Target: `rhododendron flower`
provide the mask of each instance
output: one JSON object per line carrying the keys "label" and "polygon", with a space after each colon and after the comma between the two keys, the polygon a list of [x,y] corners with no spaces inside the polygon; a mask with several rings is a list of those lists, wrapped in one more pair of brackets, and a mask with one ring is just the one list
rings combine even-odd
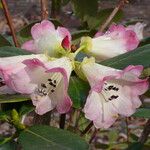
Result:
{"label": "rhododendron flower", "polygon": [[[138,45],[140,40],[139,37],[142,31],[139,26],[140,25],[136,25],[135,28],[130,26],[129,28],[126,28],[122,25],[112,25],[105,34],[99,33],[96,34],[96,37],[92,38],[88,37],[83,37],[81,40],[81,45],[86,43],[86,47],[85,51],[86,53],[95,57],[97,61],[99,61],[114,57],[115,56],[122,54],[135,49]],[[136,34],[137,33],[139,34]]]}
{"label": "rhododendron flower", "polygon": [[23,49],[36,53],[42,53],[46,52],[47,53],[51,56],[57,56],[60,51],[63,48],[68,49],[70,48],[71,36],[69,32],[66,28],[62,27],[58,27],[56,30],[55,27],[52,22],[48,21],[49,20],[45,20],[40,23],[36,23],[31,29],[32,38],[33,38],[32,40],[25,42],[22,46]]}
{"label": "rhododendron flower", "polygon": [[129,116],[132,115],[141,104],[141,102],[138,95],[142,95],[148,88],[148,84],[147,79],[141,80],[143,79],[139,79],[139,77],[143,69],[143,67],[139,65],[140,66],[133,66],[131,65],[127,67],[123,70],[119,70],[104,66],[101,65],[96,63],[92,60],[84,60],[83,64],[81,65],[82,67],[83,72],[87,78],[90,84],[91,88],[90,92],[87,99],[84,109],[85,117],[90,120],[92,120],[96,128],[107,128],[111,126],[115,121],[117,118],[118,114],[125,116]]}
{"label": "rhododendron flower", "polygon": [[[7,63],[7,65],[4,65],[0,66],[0,69],[4,80],[6,85],[10,88],[17,92],[24,94],[30,94],[33,103],[36,107],[36,112],[40,115],[41,115],[55,108],[57,109],[59,113],[64,113],[68,112],[72,104],[71,100],[67,93],[69,80],[72,69],[72,65],[69,59],[70,58],[63,57],[59,59],[55,59],[50,61],[45,56],[41,54],[41,55],[22,56],[22,64],[21,62],[17,63]],[[15,57],[12,59],[15,60]],[[16,58],[19,57],[18,55]]]}

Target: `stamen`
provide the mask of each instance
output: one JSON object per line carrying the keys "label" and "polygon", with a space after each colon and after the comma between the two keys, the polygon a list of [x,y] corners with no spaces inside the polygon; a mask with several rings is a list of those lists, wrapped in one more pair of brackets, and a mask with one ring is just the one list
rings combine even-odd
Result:
{"label": "stamen", "polygon": [[59,73],[54,73],[51,78],[47,79],[47,82],[45,83],[41,83],[40,86],[42,87],[37,89],[37,94],[41,96],[45,96],[49,94],[50,93],[56,92],[55,91],[56,88],[60,82],[62,78],[62,75]]}

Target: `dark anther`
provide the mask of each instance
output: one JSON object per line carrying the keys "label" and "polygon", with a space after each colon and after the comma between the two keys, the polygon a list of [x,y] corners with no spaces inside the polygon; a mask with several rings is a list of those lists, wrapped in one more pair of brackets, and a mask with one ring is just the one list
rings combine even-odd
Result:
{"label": "dark anther", "polygon": [[54,85],[53,83],[53,87],[56,87],[55,83]]}
{"label": "dark anther", "polygon": [[53,86],[54,84],[51,82],[48,83]]}
{"label": "dark anther", "polygon": [[114,85],[113,87],[112,85],[108,87],[108,91],[109,90],[113,89]]}
{"label": "dark anther", "polygon": [[113,87],[114,92],[115,91],[118,91],[120,89],[116,87]]}
{"label": "dark anther", "polygon": [[52,81],[52,79],[48,79],[48,81]]}
{"label": "dark anther", "polygon": [[51,91],[53,94],[54,90],[54,89],[52,89]]}
{"label": "dark anther", "polygon": [[45,84],[43,83],[41,83],[41,87],[46,88],[47,88]]}
{"label": "dark anther", "polygon": [[56,80],[54,80],[55,85],[56,84]]}
{"label": "dark anther", "polygon": [[114,99],[116,99],[120,96],[116,95],[117,96],[113,95],[107,100],[111,100],[110,101]]}

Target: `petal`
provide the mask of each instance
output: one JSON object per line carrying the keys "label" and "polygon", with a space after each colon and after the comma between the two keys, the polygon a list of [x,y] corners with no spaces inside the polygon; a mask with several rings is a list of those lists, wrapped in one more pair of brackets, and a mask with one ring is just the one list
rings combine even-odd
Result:
{"label": "petal", "polygon": [[92,45],[90,50],[88,50],[88,54],[93,56],[95,57],[97,61],[99,61],[114,57],[121,54],[125,53],[131,50],[133,50],[137,47],[139,43],[139,39],[137,37],[136,33],[133,31],[128,29],[121,25],[112,25],[105,34],[101,34],[100,36],[96,36],[96,37],[92,39]]}
{"label": "petal", "polygon": [[142,40],[143,38],[143,30],[146,25],[146,24],[138,22],[139,23],[137,23],[134,25],[130,25],[126,28],[129,30],[131,30],[135,32],[139,40]]}
{"label": "petal", "polygon": [[107,103],[107,104],[103,101],[105,101],[103,97],[99,94],[93,91],[89,94],[89,96],[88,97],[85,105],[84,108],[85,117],[90,120],[93,121],[94,124],[96,128],[107,128],[111,126],[115,121],[117,119],[117,115],[118,116],[116,111],[115,110],[115,109],[111,103]]}
{"label": "petal", "polygon": [[92,87],[93,87],[98,84],[99,87],[100,83],[104,83],[102,82],[106,80],[106,75],[107,77],[107,78],[116,76],[117,75],[119,70],[105,66],[99,64],[94,62],[91,58],[91,61],[90,59],[86,60],[88,59],[84,59],[81,65],[82,70],[84,74],[89,82],[91,86]]}
{"label": "petal", "polygon": [[7,86],[5,85],[6,86],[1,86],[0,89],[0,95],[5,94],[15,94],[16,92]]}
{"label": "petal", "polygon": [[38,53],[38,50],[37,50],[33,40],[30,40],[26,42],[21,46],[21,48],[31,52]]}
{"label": "petal", "polygon": [[47,20],[43,20],[41,23],[37,23],[31,28],[31,32],[33,39],[35,39],[39,38],[44,34],[48,32],[54,31],[55,29],[55,28],[52,22],[51,22]]}
{"label": "petal", "polygon": [[45,56],[41,55],[27,55],[25,56],[20,56],[4,58],[0,60],[0,68],[2,76],[3,77],[5,82],[6,82],[6,85],[13,89],[13,90],[17,92],[22,93],[28,94],[32,92],[35,86],[36,85],[32,84],[29,87],[30,79],[28,73],[25,69],[26,66],[21,62],[25,60],[28,58],[41,58],[41,60],[46,60],[47,58]]}
{"label": "petal", "polygon": [[64,49],[69,49],[70,47],[70,42],[68,36],[67,36],[63,39],[62,43],[63,44],[61,44]]}
{"label": "petal", "polygon": [[67,29],[63,27],[58,27],[57,30],[59,34],[62,38],[63,39],[67,36],[70,43],[71,39],[71,35],[68,29]]}
{"label": "petal", "polygon": [[48,96],[44,97],[41,97],[37,98],[37,95],[33,95],[32,93],[31,98],[34,106],[35,104],[36,107],[35,112],[40,115],[42,115],[52,110],[53,108],[54,110],[54,107],[51,100]]}

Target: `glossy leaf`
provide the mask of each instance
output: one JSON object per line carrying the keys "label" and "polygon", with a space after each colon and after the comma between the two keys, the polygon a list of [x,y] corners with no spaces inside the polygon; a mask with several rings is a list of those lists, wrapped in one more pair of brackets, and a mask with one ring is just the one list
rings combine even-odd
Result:
{"label": "glossy leaf", "polygon": [[101,62],[102,65],[104,65],[119,69],[122,69],[128,66],[129,65],[142,65],[146,68],[150,66],[150,59],[149,61],[150,55],[150,44],[149,44],[147,45],[146,45],[142,47],[137,48],[137,49],[126,53],[107,60]]}
{"label": "glossy leaf", "polygon": [[97,14],[98,8],[98,1],[96,0],[72,0],[73,8],[73,9],[75,13],[82,21],[86,21],[88,17],[86,16],[95,16]]}
{"label": "glossy leaf", "polygon": [[17,148],[17,144],[14,142],[8,142],[2,145],[0,145],[0,150],[16,150]]}
{"label": "glossy leaf", "polygon": [[5,47],[0,47],[0,57],[8,57],[13,56],[24,55],[28,55],[32,53],[26,51],[19,48],[18,48],[11,46],[3,46]]}
{"label": "glossy leaf", "polygon": [[11,46],[11,44],[5,37],[0,34],[0,47],[7,46]]}
{"label": "glossy leaf", "polygon": [[143,148],[143,144],[139,142],[135,142],[130,145],[129,146],[126,150],[142,150]]}
{"label": "glossy leaf", "polygon": [[34,126],[22,132],[19,137],[19,143],[22,145],[23,149],[24,150],[51,150],[88,150],[88,144],[80,137],[68,131],[59,129],[57,128],[46,126],[42,125],[44,126],[39,125],[41,126]]}
{"label": "glossy leaf", "polygon": [[142,41],[141,41],[139,46],[143,46],[149,44],[150,44],[150,37],[145,37],[147,38],[142,39]]}
{"label": "glossy leaf", "polygon": [[0,95],[0,104],[5,103],[10,103],[21,102],[30,100],[30,98],[28,96],[24,95],[17,94],[13,95],[11,95],[5,94],[7,95]]}
{"label": "glossy leaf", "polygon": [[70,78],[69,89],[68,91],[71,98],[73,102],[73,107],[77,108],[81,108],[84,104],[86,99],[89,92],[89,90],[90,88],[88,83],[84,81],[79,78],[74,76],[75,77],[72,77]]}
{"label": "glossy leaf", "polygon": [[140,108],[136,111],[137,112],[132,115],[135,117],[139,117],[146,118],[150,118],[150,108]]}

